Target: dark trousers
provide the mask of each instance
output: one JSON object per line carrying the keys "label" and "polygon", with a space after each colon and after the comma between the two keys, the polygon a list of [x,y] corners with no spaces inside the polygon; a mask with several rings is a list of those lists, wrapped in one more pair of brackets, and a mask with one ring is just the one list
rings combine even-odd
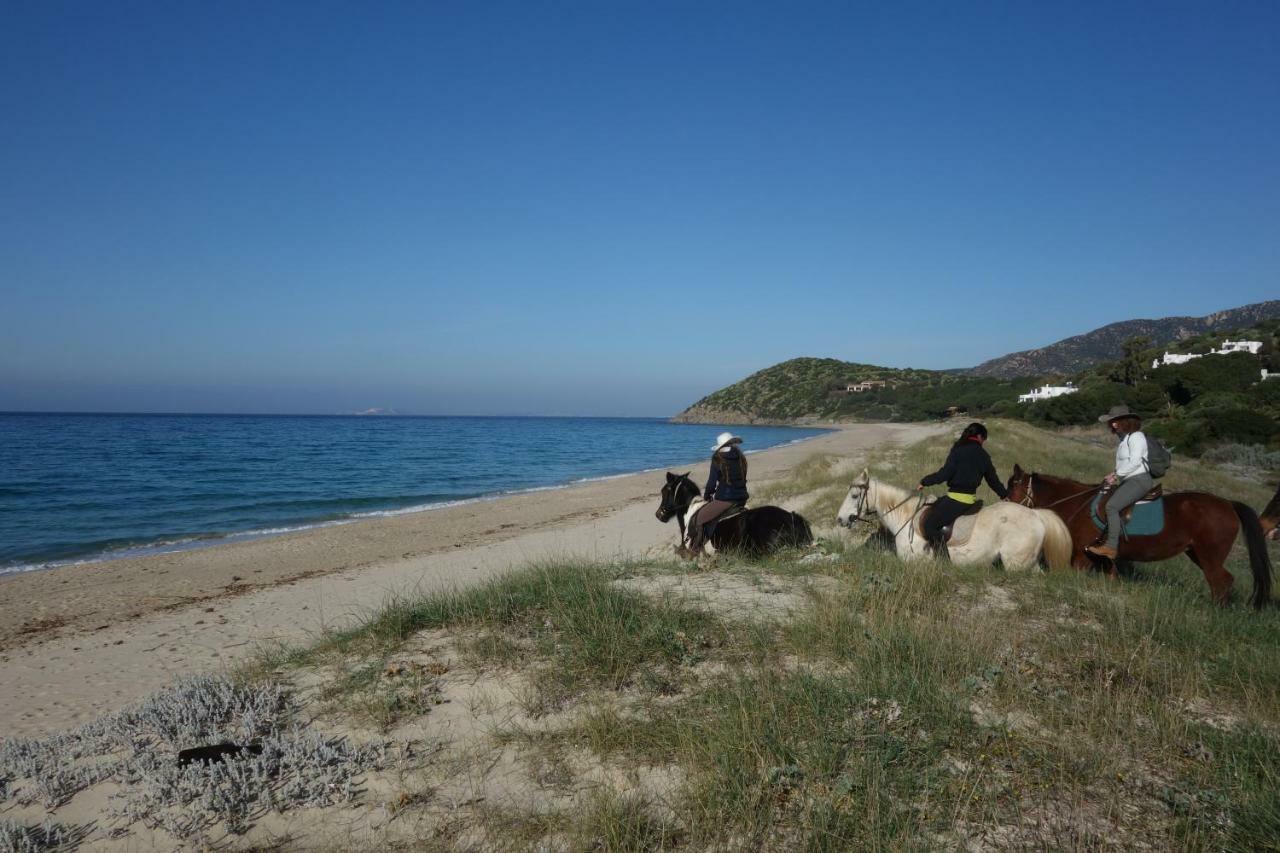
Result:
{"label": "dark trousers", "polygon": [[1118,485],[1107,504],[1105,510],[1107,517],[1106,545],[1118,549],[1122,529],[1120,515],[1121,511],[1135,503],[1154,487],[1154,479],[1148,474],[1144,472],[1127,478]]}
{"label": "dark trousers", "polygon": [[719,518],[731,508],[741,505],[741,502],[712,500],[701,507],[689,524],[689,547],[694,550],[701,550],[705,541],[705,527]]}
{"label": "dark trousers", "polygon": [[972,505],[956,501],[947,496],[943,496],[933,504],[923,522],[922,531],[926,540],[932,542],[940,542],[942,538],[942,528],[951,525],[957,519],[972,509]]}

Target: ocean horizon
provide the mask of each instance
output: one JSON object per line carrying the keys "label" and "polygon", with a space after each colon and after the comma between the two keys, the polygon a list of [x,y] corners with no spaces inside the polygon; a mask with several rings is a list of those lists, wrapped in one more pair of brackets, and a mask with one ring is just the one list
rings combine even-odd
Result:
{"label": "ocean horizon", "polygon": [[801,441],[826,431],[818,428],[676,424],[665,418],[548,416],[544,415],[272,414],[72,412],[0,412],[0,574],[197,548],[377,517],[423,512],[459,504],[653,470],[707,456],[717,433],[728,428],[742,436],[749,452]]}

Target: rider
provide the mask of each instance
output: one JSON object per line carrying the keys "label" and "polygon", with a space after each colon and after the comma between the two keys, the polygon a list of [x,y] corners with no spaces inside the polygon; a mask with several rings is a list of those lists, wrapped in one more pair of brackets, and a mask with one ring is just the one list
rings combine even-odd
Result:
{"label": "rider", "polygon": [[917,490],[946,481],[949,493],[937,500],[923,521],[923,533],[929,549],[940,554],[945,546],[942,530],[971,509],[976,500],[976,491],[984,477],[992,490],[1003,500],[1008,494],[997,473],[990,457],[983,446],[989,433],[983,424],[975,422],[967,426],[952,447],[942,468],[922,478]]}
{"label": "rider", "polygon": [[1093,554],[1115,560],[1117,556],[1121,527],[1120,512],[1137,501],[1153,488],[1154,481],[1148,470],[1148,444],[1141,427],[1141,419],[1122,404],[1098,418],[1099,422],[1107,423],[1110,431],[1119,438],[1115,459],[1115,470],[1104,478],[1104,485],[1113,487],[1114,491],[1106,505],[1107,527],[1105,544],[1087,546],[1086,550]]}
{"label": "rider", "polygon": [[743,506],[748,499],[747,480],[747,459],[739,447],[743,440],[729,432],[724,432],[719,435],[713,448],[708,479],[704,491],[704,497],[708,502],[701,507],[688,526],[689,549],[694,555],[702,552],[707,533],[707,527],[733,508]]}

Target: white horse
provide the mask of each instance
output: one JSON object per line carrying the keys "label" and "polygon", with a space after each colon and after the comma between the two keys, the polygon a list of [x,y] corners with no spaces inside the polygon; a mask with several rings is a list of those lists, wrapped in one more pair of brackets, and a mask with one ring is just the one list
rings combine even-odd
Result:
{"label": "white horse", "polygon": [[[991,564],[997,559],[1009,570],[1024,570],[1036,565],[1042,553],[1050,569],[1065,569],[1070,565],[1072,546],[1071,535],[1064,522],[1052,511],[1031,509],[1016,503],[1002,502],[982,508],[974,517],[973,530],[965,542],[949,544],[950,559],[958,565]],[[865,468],[860,476],[853,482],[837,514],[837,523],[849,528],[858,522],[876,523],[894,537],[897,554],[904,559],[918,559],[929,555],[920,528],[920,511],[931,499],[877,480]]]}

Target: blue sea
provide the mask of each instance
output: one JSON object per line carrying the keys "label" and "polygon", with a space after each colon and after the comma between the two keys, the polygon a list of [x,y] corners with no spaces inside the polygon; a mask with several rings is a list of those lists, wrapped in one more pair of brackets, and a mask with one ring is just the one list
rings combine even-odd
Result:
{"label": "blue sea", "polygon": [[[370,517],[425,511],[462,502],[659,468],[709,456],[710,446],[724,426],[672,424],[662,419],[478,417],[368,417],[59,414],[0,414],[0,573],[210,545]],[[751,451],[811,438],[822,430],[775,427],[733,427]]]}

